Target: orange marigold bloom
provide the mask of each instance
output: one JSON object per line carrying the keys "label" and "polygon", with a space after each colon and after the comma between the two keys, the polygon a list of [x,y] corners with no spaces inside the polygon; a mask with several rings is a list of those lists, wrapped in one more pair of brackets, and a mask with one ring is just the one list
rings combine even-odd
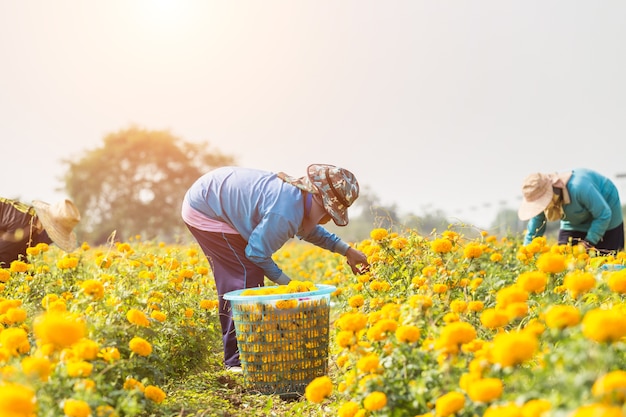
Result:
{"label": "orange marigold bloom", "polygon": [[162,403],[166,396],[165,392],[160,388],[156,386],[152,385],[148,385],[147,387],[146,385],[144,392],[144,396],[148,399],[158,404]]}
{"label": "orange marigold bloom", "polygon": [[524,290],[528,292],[537,293],[544,291],[548,281],[548,277],[546,273],[542,271],[528,271],[520,274],[517,280],[517,284]]}
{"label": "orange marigold bloom", "polygon": [[417,326],[411,325],[402,325],[397,328],[395,332],[396,339],[400,342],[407,343],[413,343],[417,341],[420,337],[420,330]]}
{"label": "orange marigold bloom", "polygon": [[137,309],[133,308],[127,312],[126,317],[128,321],[132,324],[144,327],[151,325],[146,315],[141,311]]}
{"label": "orange marigold bloom", "polygon": [[8,269],[12,272],[22,273],[23,272],[27,272],[29,268],[28,264],[22,261],[16,260],[15,260],[10,263],[10,268]]}
{"label": "orange marigold bloom", "polygon": [[510,319],[508,315],[505,310],[490,308],[485,310],[481,313],[480,318],[481,324],[486,327],[492,329],[499,328],[504,326],[508,323]]}
{"label": "orange marigold bloom", "polygon": [[11,354],[15,356],[26,353],[30,350],[30,343],[28,339],[28,335],[24,329],[16,327],[10,327],[0,331],[0,346],[8,350]]}
{"label": "orange marigold bloom", "polygon": [[554,305],[546,312],[545,319],[546,324],[549,328],[560,329],[577,325],[580,321],[581,315],[578,309],[572,305]]}
{"label": "orange marigold bloom", "polygon": [[374,353],[361,357],[357,362],[357,369],[364,373],[374,373],[378,371],[380,365],[380,361],[378,355]]}
{"label": "orange marigold bloom", "polygon": [[469,386],[467,394],[473,401],[487,403],[496,400],[502,395],[503,389],[503,384],[501,380],[496,378],[482,378],[472,382]]}
{"label": "orange marigold bloom", "polygon": [[24,385],[13,383],[5,383],[0,386],[0,416],[29,417],[35,415],[36,409],[36,399],[34,390]]}
{"label": "orange marigold bloom", "polygon": [[449,239],[443,238],[439,238],[441,239],[436,239],[432,241],[430,245],[432,250],[437,253],[441,253],[441,254],[450,252],[452,248],[452,243]]}
{"label": "orange marigold bloom", "polygon": [[359,294],[353,296],[349,298],[348,303],[352,308],[358,308],[363,306],[365,302],[365,298],[361,295]]}
{"label": "orange marigold bloom", "polygon": [[305,389],[305,396],[308,401],[315,403],[321,403],[325,398],[329,396],[332,392],[333,387],[332,382],[328,376],[320,376],[322,377],[317,377],[310,382]]}
{"label": "orange marigold bloom", "polygon": [[626,399],[626,371],[620,370],[613,371],[599,377],[594,383],[592,387],[592,394],[600,400],[603,400],[608,402],[613,401],[618,401],[622,404]]}
{"label": "orange marigold bloom", "polygon": [[374,391],[366,396],[363,402],[364,407],[366,410],[373,411],[379,410],[385,407],[387,403],[387,399],[386,395],[382,392],[378,391]]}
{"label": "orange marigold bloom", "polygon": [[152,347],[150,343],[144,339],[140,337],[133,337],[129,343],[129,348],[135,353],[141,356],[149,356],[152,351]]}
{"label": "orange marigold bloom", "polygon": [[596,404],[585,405],[578,408],[571,413],[568,417],[593,417],[597,416],[606,417],[623,417],[624,415],[621,407],[602,403],[594,403]]}
{"label": "orange marigold bloom", "polygon": [[528,294],[523,288],[513,285],[500,289],[496,294],[496,302],[499,307],[503,308],[509,305],[514,303],[525,302],[528,300]]}
{"label": "orange marigold bloom", "polygon": [[567,273],[563,281],[563,286],[568,289],[570,293],[573,298],[577,298],[581,294],[588,292],[590,290],[595,286],[596,282],[595,278],[593,274],[589,272],[578,270]]}
{"label": "orange marigold bloom", "polygon": [[618,293],[622,294],[626,293],[626,269],[620,269],[622,270],[612,272],[609,274],[608,281],[608,285],[611,290]]}
{"label": "orange marigold bloom", "polygon": [[357,332],[365,328],[367,324],[368,318],[365,314],[358,312],[352,312],[350,313],[345,313],[338,319],[337,324],[341,330]]}
{"label": "orange marigold bloom", "polygon": [[538,341],[535,335],[530,332],[513,332],[509,333],[499,333],[494,338],[491,350],[491,361],[504,367],[514,366],[532,358],[539,347]]}
{"label": "orange marigold bloom", "polygon": [[582,322],[582,331],[585,337],[598,342],[615,342],[626,336],[626,321],[623,313],[613,309],[607,310],[596,308],[586,313]]}
{"label": "orange marigold bloom", "polygon": [[435,406],[436,416],[439,417],[447,417],[456,413],[464,407],[465,403],[465,397],[462,393],[453,391],[445,394],[440,397],[436,400]]}
{"label": "orange marigold bloom", "polygon": [[562,254],[550,252],[547,252],[540,255],[537,261],[536,265],[539,270],[546,273],[559,273],[564,271],[567,267],[566,262],[566,257]]}
{"label": "orange marigold bloom", "polygon": [[388,231],[386,229],[382,228],[377,228],[370,231],[370,237],[375,241],[380,241],[384,239],[388,235]]}
{"label": "orange marigold bloom", "polygon": [[63,403],[63,411],[67,417],[87,417],[91,416],[91,410],[88,403],[82,400],[70,399],[66,399]]}
{"label": "orange marigold bloom", "polygon": [[483,252],[482,248],[479,244],[471,243],[467,245],[466,245],[463,252],[464,252],[464,257],[468,259],[473,259],[477,258],[481,256]]}
{"label": "orange marigold bloom", "polygon": [[352,401],[349,401],[343,404],[342,404],[338,411],[338,416],[341,417],[355,417],[360,408],[358,404]]}

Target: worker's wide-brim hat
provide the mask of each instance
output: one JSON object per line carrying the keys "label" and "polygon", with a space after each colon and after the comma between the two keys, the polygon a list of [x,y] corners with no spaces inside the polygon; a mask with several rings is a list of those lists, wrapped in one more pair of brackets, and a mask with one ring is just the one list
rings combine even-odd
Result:
{"label": "worker's wide-brim hat", "polygon": [[345,169],[327,164],[313,164],[308,166],[307,171],[307,176],[298,178],[292,177],[282,172],[278,174],[279,178],[305,191],[316,194],[320,194],[322,197],[324,208],[331,217],[336,225],[341,226],[347,225],[349,221],[347,209],[351,206],[358,197],[359,193],[359,185],[353,173]]}
{"label": "worker's wide-brim hat", "polygon": [[40,220],[44,229],[52,241],[59,247],[66,252],[72,252],[76,247],[76,236],[73,231],[74,227],[78,224],[81,218],[78,208],[70,200],[66,199],[51,205],[43,201],[35,200],[33,203],[37,216]]}
{"label": "worker's wide-brim hat", "polygon": [[526,177],[523,182],[522,189],[522,195],[523,199],[518,211],[518,217],[523,221],[528,220],[545,210],[551,201],[554,195],[553,188],[553,183],[551,177],[545,174],[539,173],[533,173]]}

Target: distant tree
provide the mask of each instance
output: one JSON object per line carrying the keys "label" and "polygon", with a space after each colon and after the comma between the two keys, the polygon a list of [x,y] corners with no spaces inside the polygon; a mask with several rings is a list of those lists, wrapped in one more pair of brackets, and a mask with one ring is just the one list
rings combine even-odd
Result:
{"label": "distant tree", "polygon": [[186,142],[166,131],[155,131],[131,127],[105,136],[103,146],[84,153],[80,159],[63,161],[69,166],[65,176],[66,190],[81,211],[82,219],[77,229],[80,238],[94,244],[104,243],[115,230],[119,240],[138,234],[147,239],[158,238],[169,242],[186,232],[180,216],[180,208],[183,196],[187,189],[198,177],[211,168],[232,164],[234,158],[210,149],[207,143],[192,143]]}

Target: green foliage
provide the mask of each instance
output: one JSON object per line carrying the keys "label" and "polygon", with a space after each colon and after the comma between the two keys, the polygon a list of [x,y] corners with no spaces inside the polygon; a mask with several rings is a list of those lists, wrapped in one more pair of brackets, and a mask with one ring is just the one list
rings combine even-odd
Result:
{"label": "green foliage", "polygon": [[211,168],[233,163],[233,158],[210,149],[207,143],[196,144],[185,142],[166,131],[153,131],[132,127],[108,135],[104,138],[102,147],[87,151],[78,159],[64,162],[69,166],[65,178],[65,188],[81,211],[83,219],[76,229],[82,240],[95,244],[104,244],[113,231],[117,231],[117,236],[121,241],[138,234],[171,242],[178,236],[186,232],[180,218],[180,204],[187,189],[198,177]]}

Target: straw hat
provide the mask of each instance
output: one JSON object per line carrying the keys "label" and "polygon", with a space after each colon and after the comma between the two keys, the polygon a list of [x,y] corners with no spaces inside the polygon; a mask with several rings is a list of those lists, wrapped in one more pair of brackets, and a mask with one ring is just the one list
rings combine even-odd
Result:
{"label": "straw hat", "polygon": [[51,205],[45,202],[36,200],[33,203],[36,213],[49,237],[59,247],[66,252],[70,252],[76,248],[76,236],[73,230],[81,218],[78,208],[68,199]]}
{"label": "straw hat", "polygon": [[307,177],[294,178],[282,172],[278,173],[278,177],[284,181],[293,185],[305,191],[315,194],[321,194],[323,202],[324,208],[331,217],[336,225],[341,226],[347,225],[349,221],[347,210],[354,202],[358,198],[359,192],[359,185],[355,177],[350,171],[328,164],[312,164],[307,169]]}
{"label": "straw hat", "polygon": [[523,182],[522,189],[523,200],[518,210],[518,215],[521,221],[528,220],[545,210],[551,201],[553,196],[553,182],[550,176],[539,173],[535,173],[526,177]]}

